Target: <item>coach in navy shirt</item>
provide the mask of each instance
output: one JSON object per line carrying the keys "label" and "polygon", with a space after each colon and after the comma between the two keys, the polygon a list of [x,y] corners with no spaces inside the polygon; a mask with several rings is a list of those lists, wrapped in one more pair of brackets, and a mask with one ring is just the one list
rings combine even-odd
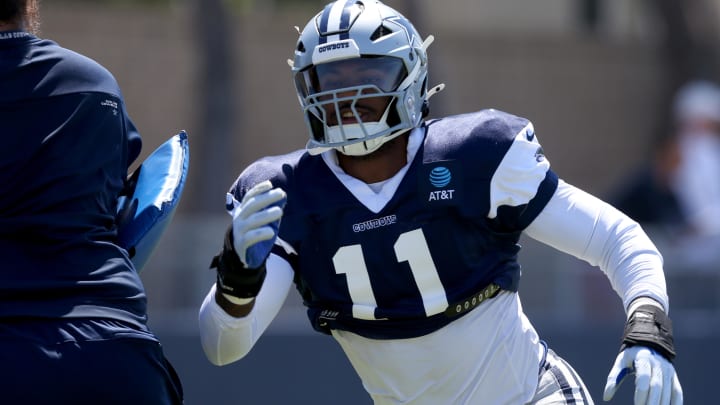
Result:
{"label": "coach in navy shirt", "polygon": [[142,283],[126,251],[114,243],[117,234],[116,215],[118,197],[125,186],[128,168],[141,152],[141,138],[128,117],[120,90],[112,74],[93,60],[36,36],[37,0],[0,0],[0,161],[0,301],[0,403],[145,404],[182,404],[182,387],[159,342],[147,327],[146,298]]}

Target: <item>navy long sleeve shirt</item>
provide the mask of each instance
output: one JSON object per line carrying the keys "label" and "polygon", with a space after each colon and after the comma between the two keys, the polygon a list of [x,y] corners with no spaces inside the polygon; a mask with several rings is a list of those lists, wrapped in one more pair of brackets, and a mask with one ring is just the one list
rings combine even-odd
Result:
{"label": "navy long sleeve shirt", "polygon": [[0,195],[0,318],[16,317],[69,318],[88,317],[121,320],[146,329],[146,298],[142,284],[126,252],[114,243],[117,232],[115,220],[118,196],[124,186],[129,165],[138,157],[141,147],[141,138],[127,115],[120,89],[113,75],[96,62],[57,44],[20,31],[0,32]]}

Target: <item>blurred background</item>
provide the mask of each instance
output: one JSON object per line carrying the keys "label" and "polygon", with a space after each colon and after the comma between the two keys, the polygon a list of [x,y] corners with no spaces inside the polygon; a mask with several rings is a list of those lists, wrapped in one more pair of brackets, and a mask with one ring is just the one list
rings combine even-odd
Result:
{"label": "blurred background", "polygon": [[[183,380],[187,404],[371,404],[358,379],[332,338],[313,333],[294,290],[280,315],[247,358],[226,367],[213,367],[202,354],[197,331],[197,311],[215,276],[208,263],[218,250],[229,219],[224,210],[224,193],[243,168],[258,157],[303,148],[307,135],[286,59],[291,58],[297,35],[294,26],[302,27],[326,2],[311,0],[45,0],[42,5],[41,35],[93,58],[113,72],[123,90],[130,115],[144,137],[143,159],[165,140],[182,129],[188,131],[191,149],[190,175],[177,213],[142,276],[149,295],[150,322]],[[430,85],[446,83],[446,89],[431,100],[431,117],[492,108],[505,110],[531,119],[553,168],[563,179],[613,203],[633,189],[645,205],[634,218],[657,208],[662,201],[642,187],[664,188],[652,181],[643,183],[640,174],[654,171],[661,146],[676,138],[677,91],[691,79],[718,80],[720,0],[445,0],[390,0],[386,2],[409,17],[423,36],[433,34],[436,39],[430,50]],[[603,274],[596,268],[529,240],[523,240],[521,295],[525,309],[544,339],[577,368],[599,403],[608,372],[617,352],[625,317],[620,303]],[[688,405],[717,403],[713,388],[715,365],[720,363],[720,232],[649,219],[644,225],[664,255],[678,355],[676,362]],[[613,404],[631,404],[631,384],[624,385]],[[705,186],[720,185],[720,173],[692,172],[709,176]]]}

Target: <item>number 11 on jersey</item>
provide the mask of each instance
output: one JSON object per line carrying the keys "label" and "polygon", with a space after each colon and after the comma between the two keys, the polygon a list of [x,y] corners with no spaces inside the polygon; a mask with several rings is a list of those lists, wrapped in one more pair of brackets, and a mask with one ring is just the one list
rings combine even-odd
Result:
{"label": "number 11 on jersey", "polygon": [[[421,295],[426,316],[431,316],[443,312],[448,306],[447,296],[439,277],[422,229],[418,229],[400,234],[394,245],[394,249],[398,262],[408,262],[416,285]],[[357,244],[340,247],[333,257],[333,263],[337,274],[345,274],[350,296],[353,302],[352,314],[354,318],[368,320],[376,320],[375,313],[377,306],[361,245]]]}

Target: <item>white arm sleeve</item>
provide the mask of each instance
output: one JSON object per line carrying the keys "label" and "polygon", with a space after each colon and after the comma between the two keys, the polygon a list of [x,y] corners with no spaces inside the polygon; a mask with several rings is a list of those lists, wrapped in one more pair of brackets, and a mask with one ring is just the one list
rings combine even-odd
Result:
{"label": "white arm sleeve", "polygon": [[199,324],[201,344],[207,357],[212,364],[219,365],[225,365],[241,359],[248,353],[278,313],[282,306],[292,285],[293,277],[293,270],[286,261],[275,255],[271,254],[266,262],[267,275],[257,297],[252,311],[246,317],[236,318],[226,313],[215,301],[215,285],[210,289],[201,306],[199,313]]}
{"label": "white arm sleeve", "polygon": [[612,286],[622,299],[626,312],[634,299],[642,296],[651,298],[660,303],[667,313],[669,307],[664,274],[662,256],[638,223],[634,221],[609,204],[561,180],[555,193],[544,209],[525,231],[527,235],[541,242],[599,267],[608,277]]}

